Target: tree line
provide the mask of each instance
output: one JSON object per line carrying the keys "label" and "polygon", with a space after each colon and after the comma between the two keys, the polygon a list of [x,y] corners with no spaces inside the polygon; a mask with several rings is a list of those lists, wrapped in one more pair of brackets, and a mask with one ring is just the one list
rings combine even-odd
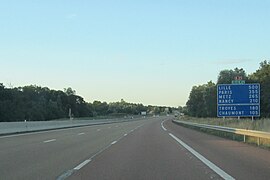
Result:
{"label": "tree line", "polygon": [[222,70],[219,74],[216,83],[210,81],[204,84],[197,86],[193,86],[189,96],[189,100],[187,101],[186,106],[182,108],[182,111],[191,116],[200,117],[217,117],[217,84],[231,84],[232,80],[237,76],[241,76],[246,83],[260,83],[261,89],[261,117],[270,117],[270,61],[264,61],[260,63],[260,67],[254,72],[248,75],[243,68],[236,68],[232,70]]}
{"label": "tree line", "polygon": [[156,114],[171,112],[172,108],[168,107],[154,106],[146,106],[142,104],[130,103],[124,101],[123,99],[119,102],[114,102],[110,103],[98,101],[94,101],[93,103],[86,102],[81,96],[77,95],[75,91],[71,88],[67,88],[63,91],[59,90],[53,90],[46,87],[41,87],[34,85],[26,86],[22,87],[8,88],[3,85],[3,83],[0,83],[0,122],[23,121],[25,120],[30,121],[41,121],[57,119],[64,118],[68,118],[71,109],[71,115],[76,118],[83,117],[90,117],[114,115],[116,116],[119,115],[137,115],[144,111],[149,113]]}

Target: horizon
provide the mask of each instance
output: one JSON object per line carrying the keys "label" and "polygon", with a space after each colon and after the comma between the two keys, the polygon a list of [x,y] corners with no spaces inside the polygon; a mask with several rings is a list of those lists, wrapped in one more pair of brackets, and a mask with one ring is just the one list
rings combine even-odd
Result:
{"label": "horizon", "polygon": [[187,1],[172,1],[168,2],[158,1],[133,1],[116,2],[106,1],[76,2],[60,0],[56,2],[50,0],[42,2],[20,1],[1,2],[0,11],[2,22],[0,47],[2,51],[0,55],[0,80],[6,87],[34,85],[60,90],[70,87],[87,102],[92,102],[96,100],[104,102],[117,102],[122,99],[128,102],[174,107],[185,106],[192,87],[206,83],[211,80],[216,83],[218,73],[225,69],[243,68],[248,75],[254,72],[260,67],[260,62],[270,59],[270,53],[268,47],[270,40],[270,26],[268,22],[270,17],[270,1],[263,1],[257,2],[240,0],[236,2],[232,0],[220,1],[207,0],[202,2],[197,0]]}
{"label": "horizon", "polygon": [[[85,97],[84,97],[78,93],[77,94],[77,90],[72,87],[71,86],[72,90],[75,90],[75,95],[81,96],[85,101],[89,103],[93,103],[95,101],[105,102],[109,104],[109,103],[120,102],[122,100],[129,103],[142,104],[148,106],[164,106],[168,107],[177,108],[180,106],[182,107],[186,106],[186,104],[182,105],[174,106],[169,105],[155,104],[147,104],[140,102],[134,102],[126,101],[125,99],[121,98],[120,100],[110,101],[96,99],[90,100],[91,101],[85,99]],[[31,84],[20,86],[16,86],[16,87],[11,84],[4,84],[3,82],[3,85],[7,88],[12,88],[28,86],[35,86],[43,88],[47,87],[48,88],[51,90],[54,90],[59,91],[59,90],[64,92],[64,89],[69,87],[65,87],[61,89],[55,89],[47,86],[43,86],[36,84]],[[204,83],[205,84],[210,81],[211,81],[216,84],[218,82],[211,80],[208,81]],[[248,77],[248,75],[250,75],[256,71],[249,73],[248,73],[245,71]],[[197,84],[199,85],[195,85],[193,86],[198,86],[203,84]],[[234,68],[238,68],[240,67],[236,67]],[[233,67],[232,71],[234,69]],[[218,73],[217,76],[218,78]],[[193,85],[191,88],[192,89]],[[226,70],[228,70],[227,68]]]}

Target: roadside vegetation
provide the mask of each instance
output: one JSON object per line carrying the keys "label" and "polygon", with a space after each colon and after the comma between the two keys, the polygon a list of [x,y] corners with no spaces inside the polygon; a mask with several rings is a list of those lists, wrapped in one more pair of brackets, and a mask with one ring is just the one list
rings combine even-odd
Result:
{"label": "roadside vegetation", "polygon": [[[185,107],[179,107],[179,111],[184,113],[186,116],[181,118],[181,120],[212,125],[216,125],[236,128],[254,130],[270,132],[270,62],[264,61],[260,63],[259,69],[255,72],[249,75],[247,75],[244,69],[235,68],[234,70],[222,70],[219,74],[217,79],[217,83],[210,81],[206,84],[195,86],[192,89]],[[231,84],[231,81],[237,76],[242,76],[246,83],[260,83],[261,87],[261,117],[257,118],[253,121],[249,118],[243,118],[239,119],[235,118],[217,118],[217,84]]]}
{"label": "roadside vegetation", "polygon": [[[186,115],[177,118],[182,121],[186,121],[203,124],[222,126],[243,129],[270,132],[270,61],[262,61],[259,68],[256,72],[247,75],[244,69],[240,68],[236,68],[232,70],[222,70],[219,74],[216,83],[210,81],[205,84],[193,87],[190,93],[186,106],[178,108],[181,113]],[[233,81],[236,76],[241,76],[246,83],[259,83],[261,87],[261,95],[260,99],[261,109],[261,118],[255,118],[252,122],[251,118],[217,118],[217,84],[229,84]],[[202,128],[196,128],[192,126],[187,127],[193,128],[212,134],[240,141],[244,140],[242,135],[237,135],[230,133],[223,132]],[[261,145],[259,146],[270,148],[270,139],[260,139],[258,144],[258,138],[252,137],[245,137],[245,142],[253,144]]]}
{"label": "roadside vegetation", "polygon": [[233,70],[222,70],[219,74],[216,83],[210,81],[205,84],[193,87],[190,93],[189,98],[187,102],[185,107],[180,107],[181,111],[185,114],[194,117],[217,117],[217,84],[231,84],[232,80],[237,76],[241,76],[246,83],[260,83],[261,89],[261,118],[270,118],[270,61],[262,61],[259,68],[256,72],[247,75],[244,69],[240,68],[236,68]]}
{"label": "roadside vegetation", "polygon": [[[58,90],[52,90],[46,87],[41,87],[33,85],[23,87],[7,88],[0,82],[0,122],[23,121],[40,121],[56,119],[67,118],[71,115],[75,119],[83,117],[96,117],[94,119],[105,117],[120,117],[138,115],[142,112],[146,112],[149,114],[156,114],[156,115],[173,112],[171,107],[152,106],[146,106],[142,104],[130,103],[124,101],[123,99],[118,102],[106,103],[108,102],[95,101],[91,103],[87,102],[71,88],[64,89],[64,91]],[[94,118],[88,118],[93,120]]]}

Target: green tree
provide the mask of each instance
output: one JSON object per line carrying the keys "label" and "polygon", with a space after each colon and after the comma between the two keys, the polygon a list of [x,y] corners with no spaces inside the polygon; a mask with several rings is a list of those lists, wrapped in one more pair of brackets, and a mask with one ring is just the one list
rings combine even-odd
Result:
{"label": "green tree", "polygon": [[216,85],[211,81],[206,84],[193,87],[190,93],[189,99],[186,104],[187,106],[187,110],[189,115],[197,117],[212,117],[216,116]]}
{"label": "green tree", "polygon": [[82,97],[75,95],[75,92],[71,88],[65,92],[52,90],[46,87],[41,87],[34,85],[27,86],[15,88],[5,88],[1,82],[0,85],[0,121],[18,121],[29,120],[33,121],[48,120],[62,118],[67,117],[68,115],[69,108],[72,108],[72,112],[75,117],[80,117],[89,116],[93,115],[93,111],[83,99]]}
{"label": "green tree", "polygon": [[255,82],[260,83],[261,87],[261,115],[265,117],[270,117],[270,78],[270,61],[264,61],[260,63],[260,68],[255,72],[249,76],[250,80],[253,82]]}
{"label": "green tree", "polygon": [[241,69],[237,68],[233,69],[235,70],[224,70],[220,71],[219,75],[218,76],[217,84],[231,84],[232,80],[234,80],[236,76],[240,76],[244,79],[242,80],[248,80],[248,78],[244,69],[240,68]]}
{"label": "green tree", "polygon": [[98,101],[94,101],[93,103],[93,107],[96,115],[106,115],[108,112],[109,107],[107,103],[105,102]]}
{"label": "green tree", "polygon": [[66,88],[64,88],[64,92],[69,96],[71,95],[75,95],[76,93],[77,92],[70,87]]}
{"label": "green tree", "polygon": [[121,99],[121,101],[108,104],[106,102],[94,101],[93,103],[89,103],[85,102],[81,96],[76,95],[76,92],[70,88],[64,89],[64,91],[60,91],[52,90],[46,87],[41,87],[34,85],[27,86],[14,88],[7,88],[0,82],[0,121],[22,121],[26,120],[37,121],[49,120],[68,117],[69,110],[70,108],[74,117],[86,117],[99,115],[118,114],[131,114],[133,115],[138,114],[142,111],[152,112],[154,109],[157,114],[163,112],[167,109],[171,110],[171,108],[152,106],[147,107],[142,104],[129,103]]}

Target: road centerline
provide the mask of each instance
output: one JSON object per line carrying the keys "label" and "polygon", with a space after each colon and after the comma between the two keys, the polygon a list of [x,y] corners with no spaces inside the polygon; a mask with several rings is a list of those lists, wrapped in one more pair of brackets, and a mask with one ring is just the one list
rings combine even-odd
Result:
{"label": "road centerline", "polygon": [[[105,147],[101,149],[93,155],[88,159],[84,161],[74,168],[70,170],[68,170],[57,178],[57,180],[64,180],[70,176],[76,171],[80,170],[82,168],[90,162],[98,155],[100,154],[107,149],[118,142],[119,141],[130,133],[134,131],[134,130],[135,129],[131,130],[131,132],[126,133],[122,136],[117,139],[106,146]],[[100,129],[97,129],[97,131],[100,131]]]}
{"label": "road centerline", "polygon": [[114,141],[110,144],[112,145],[117,143],[117,141]]}
{"label": "road centerline", "polygon": [[79,170],[91,161],[91,159],[88,159],[86,160],[74,168],[74,170]]}

